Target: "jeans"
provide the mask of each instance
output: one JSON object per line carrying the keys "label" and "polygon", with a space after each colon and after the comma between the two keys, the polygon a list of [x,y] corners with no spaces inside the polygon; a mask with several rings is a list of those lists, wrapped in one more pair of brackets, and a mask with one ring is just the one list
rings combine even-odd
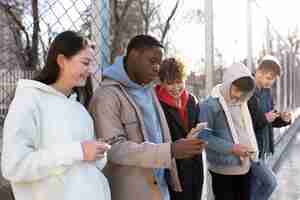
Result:
{"label": "jeans", "polygon": [[271,169],[264,163],[261,161],[257,161],[259,162],[252,162],[251,165],[251,184],[250,188],[251,192],[251,200],[268,200],[274,191],[278,184],[275,176]]}

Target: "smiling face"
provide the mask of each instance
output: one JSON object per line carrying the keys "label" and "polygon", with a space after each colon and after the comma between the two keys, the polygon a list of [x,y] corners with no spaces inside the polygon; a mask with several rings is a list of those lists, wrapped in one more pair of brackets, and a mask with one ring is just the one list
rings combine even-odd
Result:
{"label": "smiling face", "polygon": [[180,97],[185,88],[186,72],[186,67],[182,61],[178,59],[174,58],[170,57],[172,58],[168,58],[164,59],[162,63],[160,68],[159,75],[161,83],[161,86],[165,88],[169,94],[176,98]]}
{"label": "smiling face", "polygon": [[183,80],[174,80],[176,81],[169,83],[171,82],[164,82],[160,85],[164,88],[165,88],[168,93],[175,98],[179,98],[183,91],[184,91],[185,87],[185,81]]}
{"label": "smiling face", "polygon": [[60,66],[60,68],[59,79],[60,79],[71,88],[85,86],[87,79],[91,74],[94,70],[95,66],[93,61],[94,57],[93,56],[93,51],[90,47],[86,47],[73,56],[69,58],[64,57],[66,56],[60,55],[58,57],[58,62]]}

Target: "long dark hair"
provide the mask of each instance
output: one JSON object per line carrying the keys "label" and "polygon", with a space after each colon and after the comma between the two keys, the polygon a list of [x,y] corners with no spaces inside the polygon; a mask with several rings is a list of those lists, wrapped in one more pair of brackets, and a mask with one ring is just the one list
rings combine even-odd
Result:
{"label": "long dark hair", "polygon": [[[58,34],[50,46],[47,57],[46,63],[44,67],[39,74],[34,80],[41,82],[48,85],[55,83],[58,80],[60,68],[57,62],[57,56],[61,54],[68,58],[70,58],[75,55],[80,51],[87,47],[88,47],[89,43],[87,39],[86,39],[78,33],[71,31],[66,31]],[[92,95],[92,87],[91,78],[89,77],[85,86],[83,87],[78,87],[73,90],[78,94],[80,102],[87,107],[90,99]]]}

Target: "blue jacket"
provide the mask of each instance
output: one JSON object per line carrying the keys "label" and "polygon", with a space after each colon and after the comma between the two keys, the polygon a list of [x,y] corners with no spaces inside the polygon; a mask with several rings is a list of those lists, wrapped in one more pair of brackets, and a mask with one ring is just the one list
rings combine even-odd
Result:
{"label": "blue jacket", "polygon": [[210,164],[214,166],[235,166],[240,165],[240,158],[231,154],[231,150],[234,144],[234,141],[224,112],[217,98],[209,97],[200,105],[199,122],[207,122],[209,127],[214,131],[210,134],[202,135],[203,139],[208,142],[207,155],[207,159]]}

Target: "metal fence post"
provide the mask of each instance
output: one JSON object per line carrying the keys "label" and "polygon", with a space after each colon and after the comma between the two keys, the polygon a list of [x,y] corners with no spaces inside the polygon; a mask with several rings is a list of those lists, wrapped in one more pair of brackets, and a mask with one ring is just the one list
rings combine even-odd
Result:
{"label": "metal fence post", "polygon": [[110,56],[109,43],[109,34],[110,16],[110,12],[109,1],[107,0],[98,0],[93,3],[92,4],[92,14],[94,21],[94,23],[92,23],[92,37],[95,42],[96,42],[96,46],[98,50],[95,57],[97,65],[97,71],[95,75],[93,76],[94,80],[98,82],[101,81],[101,68],[108,66],[110,62],[109,61]]}
{"label": "metal fence post", "polygon": [[288,97],[287,90],[287,77],[288,69],[287,71],[288,65],[288,60],[289,60],[288,56],[288,52],[285,52],[284,55],[284,63],[283,68],[284,68],[283,72],[284,70],[283,79],[283,87],[284,85],[283,90],[283,109],[287,109],[287,97],[288,99],[287,95]]}
{"label": "metal fence post", "polygon": [[[282,109],[281,102],[282,102],[281,99],[281,77],[278,77],[276,81],[276,99],[277,109],[280,110]],[[280,60],[283,58],[280,58],[280,39],[278,35],[277,37],[277,55],[276,55],[279,61]],[[283,70],[282,68],[281,71],[281,75],[283,71]],[[281,60],[280,62],[282,63]],[[282,66],[283,68],[283,65]]]}

